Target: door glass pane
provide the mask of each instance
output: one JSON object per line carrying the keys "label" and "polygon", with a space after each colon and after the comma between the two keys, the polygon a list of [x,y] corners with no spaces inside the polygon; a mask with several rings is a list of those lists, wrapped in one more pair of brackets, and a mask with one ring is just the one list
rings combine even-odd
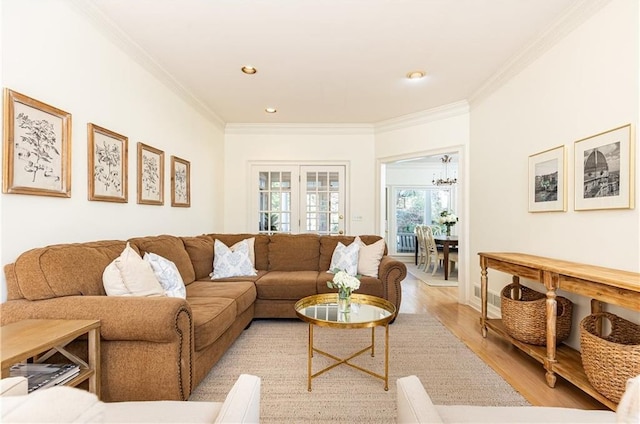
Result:
{"label": "door glass pane", "polygon": [[259,209],[258,213],[259,221],[259,232],[271,234],[278,232],[291,232],[291,191],[292,187],[291,180],[292,179],[291,172],[285,172],[273,171],[271,172],[259,172],[258,176],[259,180]]}

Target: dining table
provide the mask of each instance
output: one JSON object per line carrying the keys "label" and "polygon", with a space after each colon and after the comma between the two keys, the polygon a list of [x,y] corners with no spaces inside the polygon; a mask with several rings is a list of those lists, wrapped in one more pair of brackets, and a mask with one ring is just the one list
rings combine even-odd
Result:
{"label": "dining table", "polygon": [[449,253],[451,248],[458,248],[458,236],[446,235],[434,235],[433,237],[435,242],[437,246],[442,246],[443,252],[443,257],[444,279],[448,281],[449,273]]}

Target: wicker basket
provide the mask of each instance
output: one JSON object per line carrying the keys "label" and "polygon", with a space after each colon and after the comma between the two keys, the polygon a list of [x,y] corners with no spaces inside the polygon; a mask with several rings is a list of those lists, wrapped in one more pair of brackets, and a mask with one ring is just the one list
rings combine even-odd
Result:
{"label": "wicker basket", "polygon": [[[627,380],[640,374],[640,326],[608,312],[590,314],[580,322],[580,333],[581,355],[584,370],[591,385],[600,393],[612,401],[618,403],[625,390]],[[611,332],[606,336],[599,335],[597,330],[598,320],[604,317],[602,327],[607,329],[606,320],[609,319]]]}
{"label": "wicker basket", "polygon": [[[524,286],[512,283],[504,287],[501,294],[501,301],[502,321],[508,334],[512,337],[523,342],[535,345],[546,346],[547,341],[546,330],[546,295]],[[570,336],[572,322],[572,303],[566,298],[557,295],[556,343],[560,343]],[[519,287],[520,295],[519,299],[514,299],[517,287]]]}

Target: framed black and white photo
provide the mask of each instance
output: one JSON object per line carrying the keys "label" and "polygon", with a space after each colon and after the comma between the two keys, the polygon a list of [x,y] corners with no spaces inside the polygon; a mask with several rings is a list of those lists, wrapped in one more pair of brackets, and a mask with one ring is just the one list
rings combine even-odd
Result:
{"label": "framed black and white photo", "polygon": [[175,207],[190,207],[190,162],[175,156],[171,156],[171,205]]}
{"label": "framed black and white photo", "polygon": [[139,142],[137,155],[137,188],[138,198],[137,202],[140,204],[157,205],[164,205],[164,152],[160,150]]}
{"label": "framed black and white photo", "polygon": [[634,159],[631,129],[631,124],[623,126],[579,140],[575,142],[575,210],[624,209],[634,207],[633,189]]}
{"label": "framed black and white photo", "polygon": [[528,212],[539,212],[566,211],[566,167],[565,150],[564,146],[559,146],[554,148],[529,156],[528,182],[529,186],[528,207]]}
{"label": "framed black and white photo", "polygon": [[87,123],[88,137],[88,187],[89,191],[88,198],[92,201],[104,201],[126,203],[128,199],[128,138],[124,136],[91,123]]}
{"label": "framed black and white photo", "polygon": [[4,137],[3,160],[3,193],[24,194],[63,197],[71,197],[71,114],[9,89],[4,88]]}

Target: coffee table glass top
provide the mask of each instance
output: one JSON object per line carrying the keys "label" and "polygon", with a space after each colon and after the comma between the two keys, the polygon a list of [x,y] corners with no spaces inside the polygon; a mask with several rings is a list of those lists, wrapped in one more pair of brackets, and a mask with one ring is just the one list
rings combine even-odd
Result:
{"label": "coffee table glass top", "polygon": [[337,297],[337,293],[329,293],[310,296],[302,299],[296,303],[295,308],[297,315],[305,321],[310,322],[322,326],[334,326],[367,327],[383,325],[393,319],[396,314],[396,308],[393,304],[384,299],[368,295],[352,294],[350,312],[344,313],[338,312]]}

